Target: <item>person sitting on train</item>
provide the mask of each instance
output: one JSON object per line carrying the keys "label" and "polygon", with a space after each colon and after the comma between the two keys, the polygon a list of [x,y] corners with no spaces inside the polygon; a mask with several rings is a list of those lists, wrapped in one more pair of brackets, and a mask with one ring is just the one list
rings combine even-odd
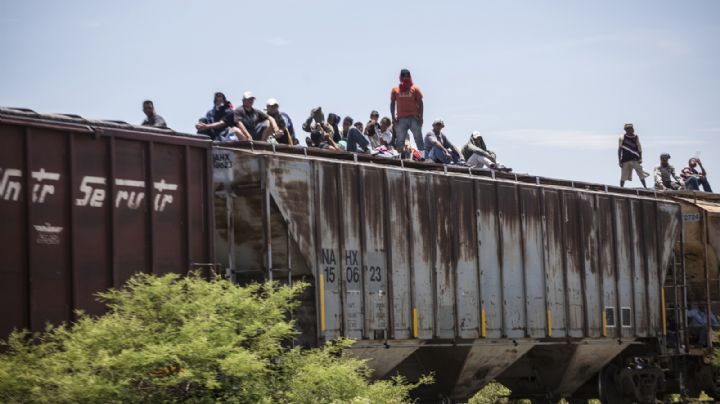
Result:
{"label": "person sitting on train", "polygon": [[[703,188],[703,191],[713,193],[707,178],[707,173],[699,158],[691,158],[688,162],[688,166],[681,171],[681,176],[685,183],[685,189],[690,190],[699,190],[701,184]],[[701,172],[696,171],[696,167],[699,165]]]}
{"label": "person sitting on train", "polygon": [[672,157],[667,153],[662,153],[660,156],[660,165],[656,166],[654,171],[655,183],[655,189],[660,190],[668,190],[666,189],[677,190],[682,189],[682,182],[675,173],[675,170],[673,166],[669,164],[669,159]]}
{"label": "person sitting on train", "polygon": [[456,146],[453,145],[442,131],[444,127],[444,121],[438,117],[432,124],[432,130],[425,135],[424,142],[424,147],[426,155],[426,159],[429,159],[436,163],[445,164],[464,162],[462,155]]}
{"label": "person sitting on train", "polygon": [[368,140],[363,136],[362,131],[353,125],[353,119],[347,115],[343,120],[342,125],[341,134],[342,140],[346,140],[346,151],[354,153],[360,152],[369,153],[371,152],[370,144]]}
{"label": "person sitting on train", "polygon": [[[703,346],[707,345],[708,324],[706,311],[704,306],[700,306],[693,302],[687,310],[687,315],[688,327],[692,337],[697,340],[699,345]],[[710,311],[710,322],[712,329],[717,329],[720,324],[716,316]]]}
{"label": "person sitting on train", "polygon": [[380,130],[380,126],[379,111],[373,110],[370,114],[370,118],[366,125],[363,133],[367,136],[373,148],[375,148],[381,145],[380,138],[381,131]]}
{"label": "person sitting on train", "polygon": [[255,97],[252,92],[247,91],[243,94],[242,105],[234,110],[234,124],[241,123],[254,141],[266,141],[270,135],[281,136],[283,132],[279,128],[277,123],[274,118],[262,111],[253,107],[255,101]]}
{"label": "person sitting on train", "polygon": [[325,121],[324,114],[320,106],[311,110],[310,115],[302,125],[303,130],[310,133],[310,136],[306,137],[306,143],[308,147],[317,148],[334,151],[341,150],[335,140],[334,131],[331,125]]}
{"label": "person sitting on train", "polygon": [[145,100],[143,103],[143,111],[147,118],[142,122],[142,126],[149,126],[159,128],[167,128],[166,120],[159,115],[155,111],[153,102],[150,100]]}
{"label": "person sitting on train", "polygon": [[504,166],[497,161],[496,154],[493,152],[488,150],[480,132],[474,131],[470,136],[469,141],[465,144],[461,150],[468,166],[478,168],[482,168],[486,167],[509,172],[513,169]]}
{"label": "person sitting on train", "polygon": [[199,119],[195,126],[198,134],[207,135],[214,141],[220,142],[235,141],[239,138],[232,129],[226,125],[226,121],[230,121],[234,112],[233,105],[222,92],[215,92],[213,99],[213,107],[207,111],[205,117]]}
{"label": "person sitting on train", "polygon": [[279,111],[279,105],[277,100],[273,98],[269,98],[266,104],[266,111],[268,115],[274,119],[282,134],[273,136],[274,140],[281,144],[296,145],[299,143],[295,135],[294,125],[293,125],[292,121],[287,113]]}

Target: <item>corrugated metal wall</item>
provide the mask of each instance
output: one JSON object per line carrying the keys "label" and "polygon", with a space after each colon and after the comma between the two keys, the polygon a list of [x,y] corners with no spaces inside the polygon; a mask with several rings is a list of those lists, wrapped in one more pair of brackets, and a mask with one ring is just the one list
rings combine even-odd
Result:
{"label": "corrugated metal wall", "polygon": [[76,308],[95,315],[104,311],[104,306],[95,300],[94,293],[123,283],[135,272],[161,273],[171,272],[186,273],[191,263],[213,262],[210,180],[210,141],[158,134],[138,129],[119,129],[86,121],[82,124],[67,122],[80,119],[61,119],[5,111],[0,114],[0,223],[0,338],[5,338],[12,328],[43,329],[46,322],[56,323],[73,320]]}
{"label": "corrugated metal wall", "polygon": [[[216,169],[216,180],[230,188],[256,188],[271,195],[275,220],[286,223],[291,239],[296,243],[306,264],[318,281],[319,325],[322,339],[344,336],[357,339],[430,339],[607,337],[628,338],[658,336],[662,332],[660,291],[672,246],[680,232],[680,206],[666,200],[525,183],[452,173],[431,172],[325,158],[253,153],[246,150],[215,151],[233,158],[231,168]],[[266,250],[240,243],[234,251],[222,251],[219,257],[232,253],[237,266],[266,272],[262,257]],[[236,221],[259,221],[262,211],[235,211]],[[273,258],[280,268],[284,259]]]}

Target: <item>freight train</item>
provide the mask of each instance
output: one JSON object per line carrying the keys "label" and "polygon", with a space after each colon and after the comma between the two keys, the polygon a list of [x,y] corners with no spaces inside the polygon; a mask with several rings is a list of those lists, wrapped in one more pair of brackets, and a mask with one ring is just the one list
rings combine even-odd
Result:
{"label": "freight train", "polygon": [[696,193],[660,193],[530,176],[261,143],[212,144],[207,138],[109,121],[92,121],[73,115],[45,115],[22,109],[0,108],[0,245],[0,338],[14,328],[41,330],[46,322],[72,321],[76,308],[97,315],[105,309],[91,297],[97,291],[120,285],[133,273],[184,273],[192,269],[215,270],[239,282],[270,280],[290,283],[301,278],[310,283],[295,317],[302,346],[317,346],[340,336],[355,339],[351,354],[368,359],[378,379],[400,374],[411,380],[432,372],[437,382],[413,393],[422,401],[464,401],[493,379],[509,387],[513,395],[537,402],[580,401],[597,397],[606,403],[654,402],[674,394],[696,398],[702,391],[714,397],[720,395],[717,371],[711,366],[714,314],[719,299],[720,196]]}

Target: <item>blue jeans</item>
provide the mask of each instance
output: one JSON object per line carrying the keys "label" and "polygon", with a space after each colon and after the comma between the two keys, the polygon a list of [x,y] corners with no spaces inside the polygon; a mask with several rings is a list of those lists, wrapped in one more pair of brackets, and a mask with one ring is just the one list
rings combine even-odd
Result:
{"label": "blue jeans", "polygon": [[418,118],[411,116],[411,117],[398,118],[396,129],[396,142],[395,147],[401,154],[404,150],[406,137],[409,129],[412,133],[418,150],[423,150],[423,139],[421,131],[421,125]]}
{"label": "blue jeans", "polygon": [[708,182],[706,177],[695,176],[691,176],[685,180],[685,186],[686,190],[699,190],[701,184],[703,188],[703,191],[712,193],[712,190]]}
{"label": "blue jeans", "polygon": [[459,156],[452,150],[448,149],[450,156],[451,157],[447,157],[439,147],[435,146],[428,152],[427,158],[437,163],[448,164],[453,163],[457,163],[459,160]]}

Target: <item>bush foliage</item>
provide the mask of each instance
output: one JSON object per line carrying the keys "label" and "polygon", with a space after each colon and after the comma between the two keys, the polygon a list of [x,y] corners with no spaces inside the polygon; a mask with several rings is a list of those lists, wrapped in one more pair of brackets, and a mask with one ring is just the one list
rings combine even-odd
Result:
{"label": "bush foliage", "polygon": [[388,381],[369,382],[370,371],[363,361],[343,355],[343,349],[351,345],[352,341],[338,341],[321,349],[291,348],[289,343],[296,334],[288,315],[297,305],[297,296],[306,285],[300,284],[290,287],[257,284],[241,287],[222,279],[207,281],[195,275],[189,277],[136,275],[121,289],[100,293],[99,298],[109,306],[109,312],[97,318],[79,313],[79,320],[71,326],[48,327],[45,333],[32,336],[26,332],[14,332],[4,344],[5,353],[0,356],[0,402],[66,403],[73,402],[117,402],[130,403],[181,402],[204,403],[216,402],[239,403],[399,403],[407,401],[409,391],[417,386],[398,378]]}

